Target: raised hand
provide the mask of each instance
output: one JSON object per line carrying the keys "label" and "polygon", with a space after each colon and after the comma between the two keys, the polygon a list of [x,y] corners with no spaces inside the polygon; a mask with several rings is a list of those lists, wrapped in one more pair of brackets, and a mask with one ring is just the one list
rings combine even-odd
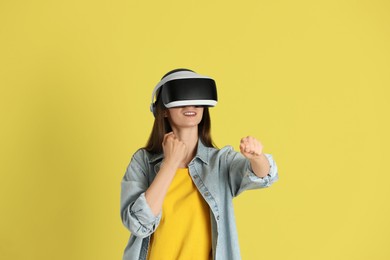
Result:
{"label": "raised hand", "polygon": [[180,164],[184,161],[187,155],[188,151],[187,147],[184,142],[180,141],[174,134],[175,133],[172,132],[165,134],[162,145],[163,146],[164,158],[165,164],[169,164],[173,167],[178,168]]}
{"label": "raised hand", "polygon": [[263,146],[256,138],[249,136],[242,138],[240,142],[240,151],[245,157],[249,159],[253,159],[257,157],[261,157],[261,156],[263,152]]}
{"label": "raised hand", "polygon": [[240,142],[240,151],[246,158],[250,160],[252,168],[255,174],[259,177],[263,177],[267,175],[269,171],[270,167],[268,160],[263,153],[263,146],[256,138],[249,136],[242,138]]}

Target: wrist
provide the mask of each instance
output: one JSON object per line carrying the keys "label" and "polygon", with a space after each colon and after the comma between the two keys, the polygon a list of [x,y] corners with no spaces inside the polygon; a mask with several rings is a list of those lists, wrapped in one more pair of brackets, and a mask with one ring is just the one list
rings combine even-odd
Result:
{"label": "wrist", "polygon": [[252,161],[255,162],[260,162],[264,160],[265,159],[266,159],[265,155],[262,153],[260,154],[255,154],[250,158],[249,159],[252,163]]}
{"label": "wrist", "polygon": [[168,171],[175,172],[176,172],[179,167],[179,166],[176,162],[172,161],[164,160],[161,165],[161,168]]}

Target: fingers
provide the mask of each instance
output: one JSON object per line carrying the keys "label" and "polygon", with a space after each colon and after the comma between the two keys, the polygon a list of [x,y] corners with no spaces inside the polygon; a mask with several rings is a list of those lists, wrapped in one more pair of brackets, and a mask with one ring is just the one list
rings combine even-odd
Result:
{"label": "fingers", "polygon": [[255,146],[254,144],[253,137],[248,136],[243,138],[242,138],[240,142],[240,150],[241,150],[246,153],[250,153],[254,151]]}
{"label": "fingers", "polygon": [[174,146],[179,144],[183,144],[184,146],[184,143],[178,138],[176,136],[173,132],[170,132],[166,134],[165,133],[164,138],[162,143],[163,147],[174,145]]}
{"label": "fingers", "polygon": [[257,156],[261,155],[262,153],[262,146],[260,142],[256,139],[254,137],[248,136],[243,138],[242,138],[240,142],[240,151],[246,156],[250,155]]}
{"label": "fingers", "polygon": [[162,145],[164,155],[164,159],[166,163],[175,166],[173,167],[178,167],[180,163],[182,163],[185,159],[187,155],[187,148],[186,144],[179,139],[173,132],[171,132],[164,135],[164,139]]}
{"label": "fingers", "polygon": [[170,133],[165,134],[163,140],[163,145],[165,145],[168,139],[168,138],[172,138],[175,139],[175,136],[173,132],[168,132]]}

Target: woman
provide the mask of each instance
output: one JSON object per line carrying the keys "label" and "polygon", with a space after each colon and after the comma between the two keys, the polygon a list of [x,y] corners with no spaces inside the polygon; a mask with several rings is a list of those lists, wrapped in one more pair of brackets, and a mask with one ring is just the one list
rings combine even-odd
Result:
{"label": "woman", "polygon": [[240,140],[240,153],[233,150],[230,145],[218,150],[213,144],[210,133],[210,121],[209,108],[217,104],[217,94],[214,80],[186,69],[179,69],[166,73],[153,92],[151,109],[155,117],[152,132],[146,147],[139,149],[133,156],[122,181],[121,202],[121,215],[123,223],[130,230],[131,235],[123,256],[124,260],[143,259],[153,260],[158,259],[207,259],[228,260],[241,259],[232,204],[232,199],[245,190],[267,187],[278,179],[277,168],[272,156],[263,153],[263,147],[257,139],[249,136]]}

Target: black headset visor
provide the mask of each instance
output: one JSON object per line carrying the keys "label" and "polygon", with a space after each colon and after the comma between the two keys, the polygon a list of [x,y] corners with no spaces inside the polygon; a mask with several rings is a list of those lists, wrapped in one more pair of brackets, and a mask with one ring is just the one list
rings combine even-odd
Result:
{"label": "black headset visor", "polygon": [[215,81],[213,79],[205,78],[187,78],[185,79],[177,79],[170,81],[166,82],[162,87],[161,92],[161,96],[164,106],[168,108],[174,107],[185,106],[215,106],[217,102],[217,93]]}

